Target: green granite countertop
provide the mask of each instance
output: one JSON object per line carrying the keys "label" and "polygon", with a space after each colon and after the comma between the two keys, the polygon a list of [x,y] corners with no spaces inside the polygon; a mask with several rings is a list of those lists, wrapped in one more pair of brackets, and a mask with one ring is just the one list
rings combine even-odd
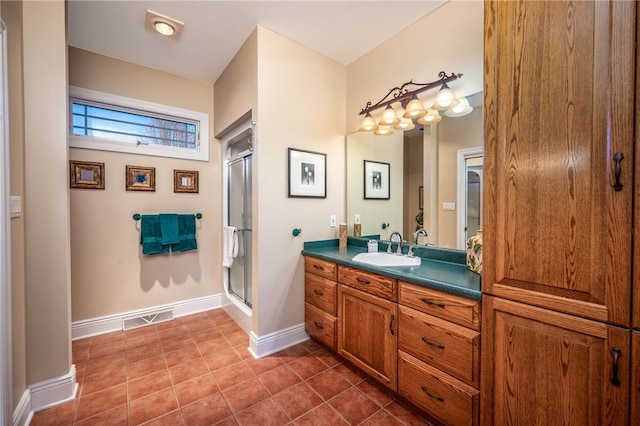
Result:
{"label": "green granite countertop", "polygon": [[[339,248],[337,239],[333,240],[313,241],[304,243],[303,255],[314,257],[357,268],[366,271],[371,272],[468,298],[477,300],[481,300],[481,276],[466,269],[466,255],[460,251],[426,247],[414,248],[414,254],[421,257],[421,265],[417,267],[382,267],[351,261],[356,254],[367,252],[366,238],[357,238],[349,237],[347,246],[344,250]],[[385,251],[387,247],[385,241],[380,241],[378,251]],[[409,245],[403,244],[405,254]]]}

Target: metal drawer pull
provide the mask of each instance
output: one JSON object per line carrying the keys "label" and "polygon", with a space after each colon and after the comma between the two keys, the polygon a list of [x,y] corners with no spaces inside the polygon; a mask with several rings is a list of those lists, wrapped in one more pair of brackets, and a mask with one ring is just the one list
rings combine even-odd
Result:
{"label": "metal drawer pull", "polygon": [[356,281],[361,284],[365,284],[367,285],[371,284],[371,282],[364,278],[358,277],[357,276]]}
{"label": "metal drawer pull", "polygon": [[424,393],[428,396],[441,402],[444,402],[445,400],[444,398],[438,395],[436,395],[430,392],[426,386],[422,385],[421,388]]}
{"label": "metal drawer pull", "polygon": [[610,381],[613,386],[618,387],[622,384],[618,376],[618,361],[622,354],[620,348],[614,347],[609,350],[613,356],[612,373],[612,377]]}
{"label": "metal drawer pull", "polygon": [[323,296],[324,294],[323,292],[317,289],[314,289],[314,293],[319,296]]}
{"label": "metal drawer pull", "polygon": [[321,265],[315,264],[312,266],[316,269],[320,270],[324,270],[324,269]]}
{"label": "metal drawer pull", "polygon": [[624,154],[621,152],[616,152],[613,156],[613,160],[615,163],[614,168],[615,182],[613,186],[614,191],[619,192],[623,190],[623,185],[620,181],[621,169],[621,162],[624,158]]}
{"label": "metal drawer pull", "polygon": [[421,299],[424,303],[429,304],[429,305],[438,307],[443,308],[445,307],[445,304],[440,302],[435,302],[425,297],[422,297]]}
{"label": "metal drawer pull", "polygon": [[444,349],[445,347],[443,344],[432,341],[428,339],[424,336],[421,337],[421,338],[423,342],[424,342],[432,346],[436,347],[440,349]]}
{"label": "metal drawer pull", "polygon": [[395,315],[392,314],[391,316],[390,323],[390,331],[392,335],[395,335],[395,332],[393,327],[393,323],[395,319]]}
{"label": "metal drawer pull", "polygon": [[314,323],[315,327],[320,329],[324,329],[323,325],[320,323],[316,321],[314,321]]}

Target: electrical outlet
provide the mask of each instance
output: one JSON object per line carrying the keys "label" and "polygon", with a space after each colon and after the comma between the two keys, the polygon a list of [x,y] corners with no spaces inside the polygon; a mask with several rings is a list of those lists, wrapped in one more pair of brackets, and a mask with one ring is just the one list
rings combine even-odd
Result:
{"label": "electrical outlet", "polygon": [[330,226],[331,228],[335,228],[336,226],[336,215],[330,215]]}
{"label": "electrical outlet", "polygon": [[356,224],[360,224],[360,221],[361,219],[359,214],[355,214],[354,217],[354,223]]}

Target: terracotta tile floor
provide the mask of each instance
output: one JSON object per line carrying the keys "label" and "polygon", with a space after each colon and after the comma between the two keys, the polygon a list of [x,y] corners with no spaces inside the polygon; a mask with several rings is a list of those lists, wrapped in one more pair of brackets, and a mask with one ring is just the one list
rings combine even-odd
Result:
{"label": "terracotta tile floor", "polygon": [[248,336],[221,308],[123,332],[116,332],[72,342],[73,361],[76,366],[79,389],[75,400],[35,413],[31,425],[294,425],[423,425],[427,423],[402,406],[400,402],[359,375],[315,342],[308,341],[259,360],[254,359],[248,351]]}

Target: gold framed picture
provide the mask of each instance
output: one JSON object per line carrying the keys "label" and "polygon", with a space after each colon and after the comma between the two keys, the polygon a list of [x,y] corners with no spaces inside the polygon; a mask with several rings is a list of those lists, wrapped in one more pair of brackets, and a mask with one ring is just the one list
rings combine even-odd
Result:
{"label": "gold framed picture", "polygon": [[126,191],[155,191],[155,167],[150,167],[134,166],[126,165]]}
{"label": "gold framed picture", "polygon": [[104,190],[105,186],[104,173],[104,163],[98,162],[92,162],[78,161],[70,160],[70,187],[73,188],[98,189]]}
{"label": "gold framed picture", "polygon": [[199,171],[181,170],[174,170],[174,193],[199,193]]}

